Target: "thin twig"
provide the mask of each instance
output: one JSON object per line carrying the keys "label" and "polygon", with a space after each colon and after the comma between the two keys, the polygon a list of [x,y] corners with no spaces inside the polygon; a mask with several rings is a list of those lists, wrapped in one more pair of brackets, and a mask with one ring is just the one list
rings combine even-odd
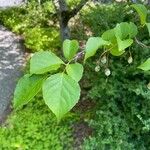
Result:
{"label": "thin twig", "polygon": [[135,39],[136,43],[140,45],[141,47],[146,48],[150,48],[150,46],[145,45],[145,44],[140,41],[135,37]]}
{"label": "thin twig", "polygon": [[70,12],[70,18],[74,17],[85,5],[88,1],[89,0],[81,0],[79,4]]}
{"label": "thin twig", "polygon": [[73,59],[74,62],[75,60],[75,62],[83,57],[85,53],[85,51],[81,51],[78,53],[77,54]]}

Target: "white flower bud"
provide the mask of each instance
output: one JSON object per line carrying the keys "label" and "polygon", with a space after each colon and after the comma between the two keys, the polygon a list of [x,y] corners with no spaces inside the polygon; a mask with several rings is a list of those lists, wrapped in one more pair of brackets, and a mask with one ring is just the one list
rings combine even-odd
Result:
{"label": "white flower bud", "polygon": [[106,76],[110,76],[111,72],[109,68],[106,68],[105,70],[105,74]]}
{"label": "white flower bud", "polygon": [[108,63],[107,62],[107,60],[106,56],[103,56],[101,59],[101,63],[104,64]]}
{"label": "white flower bud", "polygon": [[95,72],[99,72],[100,70],[100,66],[98,64],[95,68]]}
{"label": "white flower bud", "polygon": [[133,58],[130,56],[128,59],[128,63],[131,64],[133,62]]}
{"label": "white flower bud", "polygon": [[147,87],[150,91],[150,81],[147,86]]}

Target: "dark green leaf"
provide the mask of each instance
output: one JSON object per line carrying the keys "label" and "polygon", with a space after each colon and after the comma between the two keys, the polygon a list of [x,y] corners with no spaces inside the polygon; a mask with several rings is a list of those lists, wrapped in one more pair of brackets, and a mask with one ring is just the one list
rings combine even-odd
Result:
{"label": "dark green leaf", "polygon": [[150,23],[146,23],[146,25],[150,36]]}

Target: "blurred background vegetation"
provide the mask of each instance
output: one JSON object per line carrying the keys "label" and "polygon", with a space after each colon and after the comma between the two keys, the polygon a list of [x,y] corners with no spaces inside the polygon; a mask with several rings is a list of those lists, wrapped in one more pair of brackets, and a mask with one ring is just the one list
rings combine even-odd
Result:
{"label": "blurred background vegetation", "polygon": [[[35,97],[33,101],[18,111],[13,111],[6,122],[0,129],[0,149],[5,150],[58,150],[72,150],[70,149],[81,150],[150,150],[150,90],[148,90],[147,85],[149,82],[150,72],[139,71],[136,67],[143,61],[150,56],[150,50],[147,48],[143,48],[136,44],[121,57],[115,57],[109,56],[109,67],[111,71],[111,76],[107,78],[104,73],[104,67],[99,72],[95,72],[96,60],[100,57],[96,55],[88,61],[85,65],[85,69],[84,76],[81,82],[82,91],[80,103],[68,114],[58,125],[54,116],[43,102],[41,94]],[[34,52],[44,50],[51,50],[57,53],[61,50],[61,45],[60,32],[58,23],[54,18],[55,11],[51,1],[49,0],[44,0],[40,6],[36,1],[30,0],[25,6],[10,8],[0,11],[0,23],[2,24],[15,33],[23,37],[25,46],[29,52]],[[88,3],[75,17],[71,19],[69,24],[73,38],[84,42],[90,35],[99,36],[106,30],[114,27],[118,23],[126,21],[132,21],[138,24],[139,20],[138,16],[129,7],[130,2],[123,2],[117,3],[113,2],[102,4],[104,3]],[[146,28],[144,28],[137,37],[141,41],[150,46],[150,39]],[[72,8],[80,1],[68,0],[69,7]],[[133,58],[133,62],[130,66],[127,61],[131,53]]]}

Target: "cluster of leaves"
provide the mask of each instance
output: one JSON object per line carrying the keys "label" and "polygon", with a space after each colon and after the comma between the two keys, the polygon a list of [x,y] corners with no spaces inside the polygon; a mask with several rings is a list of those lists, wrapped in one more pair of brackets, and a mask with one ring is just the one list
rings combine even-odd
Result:
{"label": "cluster of leaves", "polygon": [[[115,41],[111,40],[104,39],[107,32],[111,35],[109,30],[100,37],[91,37],[86,44],[86,55],[85,60],[90,57],[99,50],[99,47],[104,48],[104,52],[109,49],[106,54],[112,53],[111,58],[109,61],[109,67],[111,71],[111,75],[107,80],[105,75],[101,73],[95,73],[93,69],[95,66],[95,58],[99,57],[98,54],[86,63],[85,75],[88,76],[92,88],[89,93],[89,97],[97,101],[97,110],[94,118],[89,123],[94,129],[94,136],[86,140],[83,149],[91,150],[98,149],[110,149],[114,150],[119,149],[146,150],[149,148],[150,130],[149,122],[150,112],[149,110],[150,106],[149,100],[150,96],[149,90],[146,86],[149,81],[149,72],[144,72],[137,70],[137,66],[144,70],[149,70],[149,59],[141,66],[138,65],[149,57],[149,49],[147,48],[141,49],[137,44],[130,48],[134,61],[130,66],[125,57],[128,57],[128,53],[123,52],[128,50],[128,48],[123,50],[122,57],[112,57],[113,54],[111,50],[114,41],[117,45],[117,51],[119,51],[119,44],[123,43],[116,39],[119,37],[124,44],[124,40],[132,41],[135,37],[131,38],[131,33],[135,33],[137,27],[132,23],[124,22],[119,24],[114,28],[115,21],[108,20],[108,24],[112,23],[109,27],[114,29],[110,30],[115,33]],[[64,55],[67,60],[63,61],[54,54],[50,52],[38,52],[31,58],[30,65],[30,70],[29,74],[24,76],[18,83],[14,100],[14,105],[18,108],[30,101],[42,87],[45,102],[53,112],[59,116],[71,109],[67,106],[73,105],[78,101],[77,98],[75,103],[70,103],[79,92],[74,91],[74,85],[79,86],[77,81],[81,78],[82,70],[81,64],[76,63],[76,53],[79,46],[76,41],[66,40],[63,46]],[[36,97],[35,104],[29,103],[25,109],[18,112],[9,122],[8,127],[0,129],[1,140],[0,143],[2,149],[71,149],[70,142],[71,138],[66,122],[59,128],[56,123],[55,118],[51,118],[51,115],[44,105],[41,105],[36,108],[38,98]],[[122,39],[122,26],[129,27],[133,26],[132,32],[128,29],[128,36]],[[123,9],[119,9],[118,17],[122,18],[121,11]],[[66,102],[64,97],[71,100]],[[147,38],[145,42],[149,43],[146,33]],[[99,28],[94,32],[98,33]],[[112,15],[111,19],[116,18]],[[102,59],[101,58],[102,62],[107,62]],[[140,38],[144,34],[140,34]],[[100,57],[105,59],[108,57]],[[58,71],[62,73],[55,73]],[[62,90],[61,97],[59,97]],[[43,99],[40,99],[40,104],[41,102]],[[123,22],[120,18],[119,21]],[[99,13],[98,16],[102,16]],[[99,18],[95,20],[99,21]],[[69,90],[71,94],[67,92]],[[102,14],[107,14],[103,12]],[[64,103],[65,106],[63,110]]]}
{"label": "cluster of leaves", "polygon": [[46,2],[39,6],[37,2],[38,1],[32,1],[30,2],[29,2],[25,5],[18,7],[13,7],[5,9],[0,11],[0,19],[3,24],[7,27],[9,28],[14,32],[19,33],[23,33],[26,29],[30,28],[39,27],[48,27],[48,20],[52,17],[48,14],[54,11],[53,7],[52,6],[51,2],[46,1]]}
{"label": "cluster of leaves", "polygon": [[[148,11],[144,5],[140,4],[135,4],[131,6],[136,10],[140,17],[142,27],[143,26],[145,26],[146,25],[149,32],[149,36],[150,34],[150,23],[147,22],[147,19]],[[139,68],[146,71],[150,70],[150,58],[147,58],[149,59],[145,61],[147,62],[144,62],[141,66],[140,64]]]}
{"label": "cluster of leaves", "polygon": [[[117,26],[113,29],[108,30],[103,33],[101,37],[102,38],[93,37],[89,38],[87,44],[87,45],[89,49],[86,48],[87,52],[86,56],[85,54],[85,59],[94,55],[95,55],[96,51],[102,46],[105,46],[106,52],[110,52],[113,56],[119,56],[125,53],[125,49],[129,48],[133,43],[133,37],[134,39],[138,32],[138,30],[137,26],[133,23],[132,22],[128,23],[126,22],[122,22],[122,23],[115,25]],[[133,4],[135,5],[131,5],[131,7],[135,8],[139,15],[141,20],[141,25],[147,25],[149,33],[149,23],[146,23],[147,11],[146,7],[144,5],[140,4]],[[150,69],[149,58],[146,62],[139,67],[140,68],[144,70],[148,70]]]}
{"label": "cluster of leaves", "polygon": [[[42,52],[38,52],[34,54],[30,61],[30,74],[25,75],[24,77],[20,79],[16,88],[14,96],[14,107],[18,108],[19,107],[27,103],[40,91],[41,87],[42,87],[44,101],[56,116],[58,120],[59,120],[78,102],[80,95],[80,87],[78,83],[82,76],[83,72],[83,67],[81,64],[74,62],[76,63],[71,63],[79,48],[79,46],[78,42],[74,40],[70,41],[71,40],[66,40],[63,45],[63,50],[65,58],[69,61],[65,63],[58,57],[53,53],[49,51]],[[60,72],[58,73],[54,73],[59,69],[60,67]],[[62,67],[60,66],[63,65]]]}
{"label": "cluster of leaves", "polygon": [[98,36],[100,35],[107,30],[114,27],[117,23],[127,21],[130,19],[125,19],[126,16],[129,11],[125,9],[127,4],[122,4],[124,3],[119,4],[113,3],[105,5],[104,5],[100,3],[100,4],[96,6],[97,7],[91,5],[88,9],[88,7],[81,11],[81,16],[80,18],[84,25],[85,26],[95,35],[93,36]]}
{"label": "cluster of leaves", "polygon": [[56,25],[54,27],[54,23],[52,20],[52,15],[50,15],[54,13],[54,10],[52,2],[47,0],[44,2],[39,6],[38,2],[34,0],[31,1],[27,3],[27,4],[20,7],[15,7],[9,8],[2,10],[0,10],[0,22],[5,26],[10,29],[14,32],[23,36],[25,40],[25,44],[27,48],[34,52],[36,51],[43,50],[48,50],[51,46],[51,50],[55,49],[60,48],[60,40],[58,28]]}
{"label": "cluster of leaves", "polygon": [[12,7],[14,8],[8,8],[5,10],[0,10],[0,20],[1,24],[2,24],[10,29],[14,32],[18,32],[17,33],[21,31],[19,30],[23,30],[19,28],[21,27],[19,27],[21,23],[22,23],[24,18],[23,17],[23,13],[24,15],[25,11],[24,9],[19,7],[20,8],[16,7]]}
{"label": "cluster of leaves", "polygon": [[[16,88],[14,96],[14,107],[18,108],[27,103],[39,92],[42,86],[42,88],[44,101],[56,116],[59,121],[68,111],[70,111],[73,107],[78,101],[80,97],[80,87],[78,82],[82,77],[83,72],[83,68],[82,64],[76,62],[79,57],[77,53],[79,48],[79,43],[75,40],[65,40],[63,44],[63,50],[64,56],[67,61],[67,64],[61,59],[51,52],[46,51],[44,52],[39,52],[34,54],[30,61],[30,73],[21,78]],[[99,48],[103,47],[105,51],[101,54],[100,59],[105,53],[109,53],[115,56],[119,56],[125,53],[125,50],[130,47],[133,43],[133,39],[137,35],[138,31],[137,26],[133,23],[121,22],[123,23],[117,24],[115,28],[108,30],[103,33],[101,37],[90,37],[87,42],[85,48],[85,53],[84,62],[95,54]],[[146,62],[139,66],[140,69],[146,70],[150,70],[150,58]],[[143,13],[143,9],[146,9],[144,5],[138,4],[132,5],[132,7],[140,9],[140,13],[138,10],[138,14]],[[108,76],[110,75],[110,71],[107,67],[105,70],[105,75]],[[104,65],[108,60],[101,60]],[[132,63],[132,59],[127,62]],[[142,21],[143,15],[140,15]],[[96,70],[100,70],[96,68]]]}
{"label": "cluster of leaves", "polygon": [[[27,29],[25,33],[24,31],[25,43],[26,48],[27,48],[33,51],[33,52],[36,51],[40,51],[49,50],[51,48],[52,51],[58,48],[60,48],[60,42],[61,44],[60,40],[58,30],[55,29],[57,28],[44,28],[34,27],[36,28]],[[53,47],[51,46],[52,44],[53,46]]]}
{"label": "cluster of leaves", "polygon": [[[86,81],[89,81],[91,89],[88,93],[90,99],[96,101],[97,105],[95,114],[93,118],[89,123],[94,130],[93,136],[85,140],[83,147],[83,149],[89,150],[100,149],[108,149],[117,150],[115,149],[148,150],[150,143],[149,144],[150,134],[149,125],[150,111],[149,109],[150,105],[150,91],[147,87],[149,80],[150,73],[141,71],[136,68],[140,62],[144,61],[149,54],[149,49],[141,49],[138,45],[134,45],[131,50],[134,57],[134,64],[130,65],[127,60],[129,54],[123,55],[123,57],[111,57],[109,67],[112,72],[107,80],[106,77],[102,72],[102,67],[100,72],[93,74],[95,64],[93,60],[96,58],[91,59],[88,64],[87,62],[85,73],[87,77]],[[144,51],[142,55],[140,51]]]}
{"label": "cluster of leaves", "polygon": [[[128,63],[127,59],[129,54],[124,54],[121,58],[115,57],[111,57],[110,59],[109,67],[111,71],[111,75],[108,79],[102,72],[104,68],[100,68],[100,71],[95,74],[93,73],[96,63],[92,63],[99,57],[92,58],[86,66],[85,74],[87,78],[86,80],[90,82],[90,86],[91,88],[89,92],[89,98],[97,102],[97,106],[95,116],[92,120],[89,121],[90,126],[95,130],[93,136],[86,140],[84,144],[84,149],[90,150],[93,149],[110,149],[114,150],[118,148],[119,149],[143,149],[147,150],[149,146],[150,130],[149,131],[150,105],[149,101],[150,99],[150,91],[148,86],[150,73],[141,71],[137,69],[138,64],[143,61],[144,61],[147,56],[149,56],[149,49],[141,49],[138,45],[134,45],[131,49],[132,54],[134,57],[132,65]],[[141,50],[143,52],[141,55]]]}
{"label": "cluster of leaves", "polygon": [[[105,31],[107,29],[111,27],[113,27],[116,22],[116,20],[122,21],[127,20],[130,20],[129,15],[128,18],[126,17],[128,12],[130,12],[128,6],[126,9],[125,5],[121,4],[121,6],[116,6],[114,3],[113,5],[109,5],[104,7],[100,5],[97,7],[91,7],[90,12],[91,13],[87,12],[90,11],[88,9],[82,13],[83,15],[84,17],[82,18],[84,23],[88,25],[95,34],[95,35],[99,35],[100,33],[104,32],[102,35],[102,39],[108,41],[112,43],[110,45],[105,47],[105,49],[115,56],[119,56],[123,54],[125,52],[124,50],[130,46],[133,42],[133,40],[132,40],[138,33],[138,28],[133,22],[127,23],[128,22],[123,22],[119,24],[113,29]],[[133,4],[135,5],[131,5],[138,13],[140,17],[142,29],[145,25],[146,26],[150,34],[150,26],[148,22],[147,24],[148,11],[144,5],[140,4]],[[150,66],[149,63],[149,58],[144,65],[145,65],[148,67]],[[139,68],[144,70],[145,68],[144,68],[142,64]],[[105,14],[103,15],[98,15],[103,12]],[[122,10],[124,11],[123,15],[119,15],[122,14]],[[102,20],[107,20],[107,22],[106,22]],[[97,49],[99,49],[95,47],[95,51]],[[84,15],[84,14],[86,14],[86,18]],[[100,32],[99,29],[99,28],[101,28]],[[149,68],[146,69],[147,71]],[[116,15],[115,16],[115,17],[112,16]],[[92,9],[92,13],[91,11]]]}
{"label": "cluster of leaves", "polygon": [[[86,67],[85,71],[86,79],[90,84],[89,88],[91,87],[89,94],[89,98],[90,98],[97,102],[97,107],[95,111],[95,115],[91,121],[88,121],[90,125],[94,130],[94,134],[84,142],[83,149],[88,150],[103,149],[101,150],[109,149],[114,150],[118,149],[141,150],[145,150],[149,149],[150,141],[150,133],[149,126],[150,110],[149,112],[150,104],[150,97],[149,82],[150,72],[148,71],[144,72],[136,68],[140,63],[145,61],[145,59],[149,57],[150,52],[148,47],[141,47],[137,44],[133,44],[131,48],[129,53],[125,53],[120,57],[113,57],[109,55],[109,64],[108,64],[111,71],[111,76],[108,78],[102,73],[103,69],[101,66],[98,73],[93,73],[95,65],[98,64],[94,61],[99,59],[99,54],[89,60],[85,67]],[[146,27],[145,30],[142,27],[140,34],[136,36],[138,40],[139,39],[144,43],[149,45],[150,42]],[[128,58],[132,56],[132,65],[128,63]],[[150,65],[148,63],[140,69],[147,70],[143,67],[149,67]]]}
{"label": "cluster of leaves", "polygon": [[58,125],[55,117],[43,103],[41,95],[39,94],[40,95],[36,96],[32,103],[29,104],[28,107],[25,107],[19,111],[15,112],[12,113],[6,123],[1,127],[0,128],[0,149],[9,150],[14,150],[18,149],[27,150],[43,150],[41,149],[47,150],[51,149],[52,150],[56,150],[72,149],[72,144],[73,142],[71,125],[76,121],[77,117],[75,117],[75,115],[70,113],[64,120],[63,119],[59,125]]}

